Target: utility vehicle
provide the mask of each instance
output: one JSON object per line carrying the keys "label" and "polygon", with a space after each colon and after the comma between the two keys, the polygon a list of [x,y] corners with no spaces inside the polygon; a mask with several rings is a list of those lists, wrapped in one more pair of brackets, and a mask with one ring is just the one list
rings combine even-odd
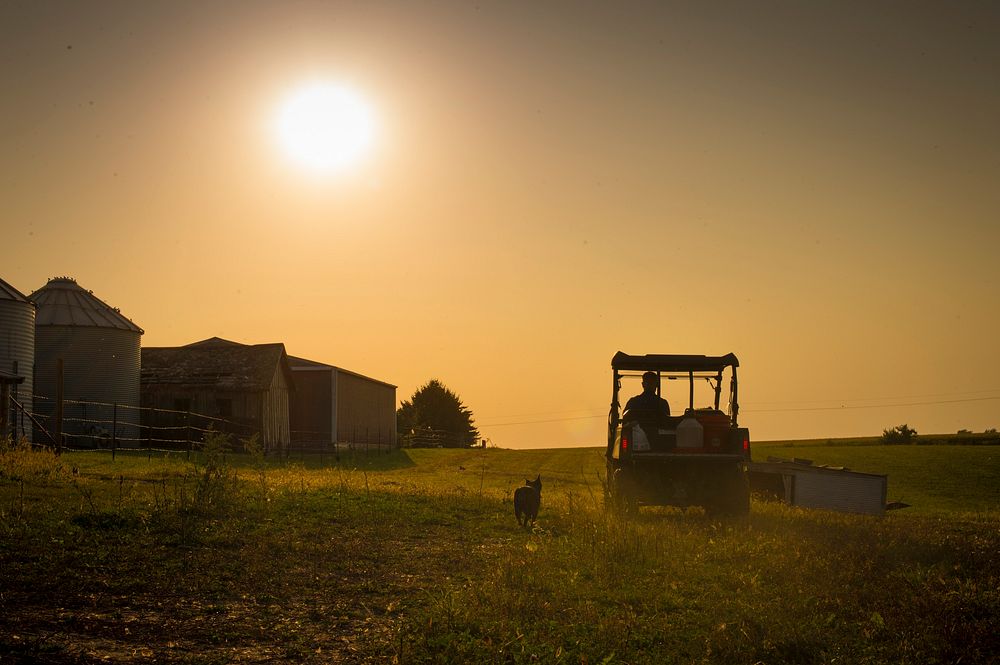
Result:
{"label": "utility vehicle", "polygon": [[[738,359],[731,353],[721,356],[652,354],[648,355],[629,355],[619,351],[612,359],[613,389],[608,428],[606,499],[609,505],[624,512],[635,513],[641,505],[702,506],[710,516],[743,517],[749,515],[749,485],[750,439],[748,429],[738,426]],[[621,410],[622,381],[639,377],[648,372],[656,373],[656,395],[662,396],[663,380],[687,383],[687,406],[671,405],[673,415],[641,413],[637,416]],[[728,404],[721,404],[723,385],[728,377]],[[696,406],[696,386],[701,399],[710,402],[704,406]],[[638,387],[639,383],[633,380],[630,385]]]}

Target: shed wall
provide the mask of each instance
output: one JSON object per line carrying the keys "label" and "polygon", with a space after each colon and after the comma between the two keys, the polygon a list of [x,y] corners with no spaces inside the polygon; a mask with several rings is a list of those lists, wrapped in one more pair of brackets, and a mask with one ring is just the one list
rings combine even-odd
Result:
{"label": "shed wall", "polygon": [[[201,386],[196,387],[171,384],[153,384],[147,383],[142,385],[142,406],[157,411],[142,411],[143,423],[155,429],[143,431],[143,438],[155,448],[162,444],[169,448],[172,444],[176,447],[178,441],[201,440],[201,433],[196,430],[158,430],[154,428],[173,428],[189,426],[202,429],[210,427],[242,439],[259,430],[259,418],[261,410],[261,393],[257,391],[218,390]],[[226,423],[180,412],[185,410],[193,414],[200,414],[225,419]],[[228,414],[219,409],[221,400],[227,400],[229,407]],[[148,439],[161,439],[160,443],[154,443]],[[178,408],[186,403],[187,409]]]}
{"label": "shed wall", "polygon": [[396,427],[395,423],[396,405],[395,388],[383,383],[341,371],[336,371],[336,388],[335,392],[337,440],[342,442],[367,443],[390,446],[396,446]]}
{"label": "shed wall", "polygon": [[333,368],[317,368],[300,369],[292,367],[295,391],[289,398],[290,424],[292,440],[298,442],[317,442],[328,443],[333,441]]}

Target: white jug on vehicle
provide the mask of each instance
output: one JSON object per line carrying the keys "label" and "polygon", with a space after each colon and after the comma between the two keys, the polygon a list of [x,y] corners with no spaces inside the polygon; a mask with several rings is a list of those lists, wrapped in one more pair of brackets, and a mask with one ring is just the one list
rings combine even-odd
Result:
{"label": "white jug on vehicle", "polygon": [[676,448],[681,449],[695,449],[702,448],[704,444],[704,429],[700,422],[691,415],[682,419],[676,428]]}

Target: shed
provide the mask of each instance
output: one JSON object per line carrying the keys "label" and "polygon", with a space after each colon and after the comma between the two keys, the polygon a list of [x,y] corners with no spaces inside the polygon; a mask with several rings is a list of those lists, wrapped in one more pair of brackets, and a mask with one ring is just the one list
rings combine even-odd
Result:
{"label": "shed", "polygon": [[293,441],[305,443],[346,443],[360,445],[396,446],[396,386],[333,365],[291,356],[289,361],[297,389],[291,400],[291,424]]}
{"label": "shed", "polygon": [[96,438],[105,436],[115,429],[119,438],[138,438],[140,341],[143,330],[120,312],[68,277],[55,277],[28,297],[37,305],[35,324],[35,346],[34,409],[43,419],[55,413],[59,378],[59,360],[63,368],[63,418],[62,431],[69,446],[92,445]]}
{"label": "shed", "polygon": [[35,345],[35,306],[24,294],[0,278],[0,383],[4,392],[0,397],[0,437],[10,434],[14,438],[25,437],[29,442],[32,438],[32,426],[26,414],[32,413],[32,403]]}
{"label": "shed", "polygon": [[[287,355],[283,343],[248,345],[213,337],[181,347],[149,347],[142,349],[141,389],[143,406],[158,411],[145,413],[146,421],[152,428],[185,425],[202,428],[213,425],[218,429],[244,438],[256,433],[267,451],[284,448],[290,440],[289,411],[289,394],[294,388]],[[155,429],[150,429],[150,438],[160,438]]]}
{"label": "shed", "polygon": [[886,508],[887,486],[887,476],[853,471],[842,467],[818,466],[807,460],[789,460],[770,456],[766,463],[752,463],[750,467],[752,489],[766,489],[786,503],[800,507],[876,515],[883,515]]}

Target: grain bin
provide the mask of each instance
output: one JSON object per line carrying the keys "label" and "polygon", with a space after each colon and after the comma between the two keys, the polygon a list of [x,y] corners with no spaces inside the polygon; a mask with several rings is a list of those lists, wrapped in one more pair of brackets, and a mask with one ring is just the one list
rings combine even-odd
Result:
{"label": "grain bin", "polygon": [[[33,371],[35,348],[35,306],[26,296],[0,278],[0,373],[4,378],[9,395],[30,414],[32,408]],[[0,433],[0,437],[10,434],[16,438],[24,435],[30,442],[32,435],[30,419],[12,403],[3,403],[0,407],[6,410],[7,418],[0,417],[0,422],[7,424]]]}
{"label": "grain bin", "polygon": [[59,277],[48,280],[48,284],[28,296],[37,306],[35,326],[35,411],[47,419],[47,428],[53,430],[59,359],[63,361],[63,394],[64,402],[62,430],[66,447],[92,447],[109,445],[112,437],[119,439],[119,446],[132,447],[138,443],[140,392],[140,340],[143,330],[91,292],[80,287],[73,278]]}

